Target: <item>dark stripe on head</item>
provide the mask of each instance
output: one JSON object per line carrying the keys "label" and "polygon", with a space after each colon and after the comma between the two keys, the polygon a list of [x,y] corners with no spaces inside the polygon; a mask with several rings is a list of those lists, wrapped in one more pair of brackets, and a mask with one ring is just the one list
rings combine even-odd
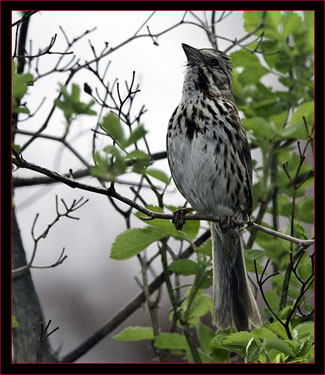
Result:
{"label": "dark stripe on head", "polygon": [[195,82],[196,89],[201,91],[205,92],[209,91],[209,83],[208,79],[205,74],[202,68],[198,67],[198,80],[196,81]]}

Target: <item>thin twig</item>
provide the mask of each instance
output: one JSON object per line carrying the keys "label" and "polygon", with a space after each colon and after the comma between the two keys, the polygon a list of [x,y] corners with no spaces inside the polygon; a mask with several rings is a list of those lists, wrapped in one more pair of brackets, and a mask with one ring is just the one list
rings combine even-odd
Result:
{"label": "thin twig", "polygon": [[35,216],[32,226],[31,231],[31,235],[33,239],[34,243],[32,254],[29,262],[25,265],[16,269],[12,270],[12,275],[15,277],[20,276],[24,272],[31,268],[48,268],[55,267],[63,263],[63,261],[68,257],[64,255],[65,249],[64,247],[57,261],[52,264],[45,266],[36,266],[33,264],[35,259],[38,247],[39,241],[46,238],[49,232],[54,225],[63,217],[65,217],[76,220],[79,220],[79,218],[69,215],[73,212],[79,209],[86,204],[89,200],[82,197],[78,200],[73,200],[72,204],[69,207],[62,198],[61,201],[64,206],[65,210],[66,211],[61,213],[59,210],[58,197],[57,195],[55,198],[56,216],[51,223],[47,225],[46,229],[37,236],[35,234],[35,227],[39,216],[38,212]]}
{"label": "thin twig", "polygon": [[75,53],[73,51],[67,52],[52,52],[51,50],[55,43],[57,36],[57,34],[55,34],[54,37],[52,37],[50,42],[48,46],[42,51],[35,55],[13,55],[13,58],[27,58],[31,59],[42,56],[46,54],[55,54],[66,55]]}
{"label": "thin twig", "polygon": [[266,305],[276,320],[282,325],[285,330],[287,335],[290,340],[292,339],[292,336],[289,328],[287,324],[283,322],[280,318],[275,312],[270,305],[266,297],[263,289],[263,285],[265,281],[264,279],[263,281],[264,274],[269,263],[270,259],[268,259],[268,261],[265,266],[262,273],[261,277],[259,277],[257,269],[257,263],[255,259],[254,262],[254,266],[256,279],[263,299]]}

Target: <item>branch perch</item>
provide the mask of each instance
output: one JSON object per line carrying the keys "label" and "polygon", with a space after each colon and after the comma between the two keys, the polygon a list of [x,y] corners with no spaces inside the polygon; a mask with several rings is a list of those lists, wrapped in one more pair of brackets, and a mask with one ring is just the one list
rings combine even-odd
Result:
{"label": "branch perch", "polygon": [[[43,167],[30,163],[19,157],[13,157],[13,162],[17,167],[24,168],[35,171],[67,185],[73,188],[77,188],[114,198],[132,207],[149,217],[144,220],[150,220],[155,218],[172,220],[174,215],[155,212],[148,209],[138,204],[134,201],[119,194],[112,186],[108,188],[98,187],[82,183],[53,171]],[[291,242],[307,246],[314,244],[314,240],[312,239],[304,240],[272,230],[257,224],[250,220],[248,221],[237,221],[233,221],[238,225],[246,225],[266,233]],[[195,214],[197,215],[185,215],[184,220],[202,220],[218,222],[223,218],[221,218]]]}

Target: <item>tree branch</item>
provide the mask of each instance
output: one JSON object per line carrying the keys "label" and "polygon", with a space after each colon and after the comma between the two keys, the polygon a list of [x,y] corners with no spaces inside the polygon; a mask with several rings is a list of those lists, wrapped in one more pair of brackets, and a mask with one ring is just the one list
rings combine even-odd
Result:
{"label": "tree branch", "polygon": [[[121,195],[112,187],[106,188],[87,185],[53,171],[28,162],[19,157],[17,157],[13,159],[13,163],[18,167],[33,170],[63,183],[73,188],[77,188],[114,198],[132,207],[148,216],[142,220],[151,220],[156,218],[172,220],[175,217],[171,214],[166,214],[152,211]],[[306,246],[310,246],[314,243],[314,239],[304,240],[281,233],[257,224],[250,220],[248,221],[242,221],[234,220],[233,222],[240,226],[247,225],[255,229],[288,241]],[[220,222],[221,218],[202,215],[185,215],[183,220],[203,220],[216,222]]]}
{"label": "tree branch", "polygon": [[[58,180],[52,178],[46,177],[22,178],[24,177],[12,177],[12,183],[14,188],[39,185],[46,184],[51,184],[59,182]],[[63,177],[69,178],[73,177],[74,179],[78,179],[91,176],[90,173],[90,169],[92,166],[90,168],[82,169],[74,171],[70,170],[69,173],[63,174]],[[149,162],[165,159],[167,155],[165,151],[161,151],[151,155],[149,159]],[[117,182],[120,184],[124,184],[138,186],[138,184],[127,181],[122,181],[118,180]],[[140,185],[145,188],[149,187],[149,185],[144,185]],[[131,165],[132,161],[128,161],[128,165]]]}

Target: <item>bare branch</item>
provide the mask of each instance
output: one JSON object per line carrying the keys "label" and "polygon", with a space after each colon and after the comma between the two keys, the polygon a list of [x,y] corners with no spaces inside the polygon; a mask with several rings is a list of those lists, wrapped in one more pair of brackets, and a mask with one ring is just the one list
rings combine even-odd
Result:
{"label": "bare branch", "polygon": [[61,201],[65,208],[65,212],[61,213],[59,211],[58,198],[56,195],[55,200],[56,216],[53,221],[49,224],[46,229],[37,236],[35,236],[35,229],[36,223],[40,215],[37,213],[33,222],[31,230],[31,235],[33,239],[34,243],[32,254],[29,262],[25,265],[16,269],[12,270],[12,274],[15,278],[30,268],[48,268],[55,267],[63,263],[63,261],[68,257],[64,255],[65,249],[64,247],[62,251],[56,262],[50,265],[44,266],[35,266],[33,263],[37,252],[38,246],[39,241],[46,238],[50,230],[62,217],[66,217],[72,219],[78,220],[80,219],[69,214],[79,209],[89,201],[88,199],[84,200],[82,196],[78,201],[74,200],[69,207],[62,198]]}
{"label": "bare branch", "polygon": [[48,332],[51,322],[51,320],[50,319],[44,329],[44,326],[42,321],[40,324],[40,331],[37,330],[35,326],[34,329],[34,331],[36,335],[38,338],[38,342],[36,358],[35,362],[37,363],[41,361],[41,349],[43,344],[48,338],[51,335],[59,329],[59,327],[54,328],[52,331]]}
{"label": "bare branch", "polygon": [[38,11],[28,11],[30,12],[26,12],[22,18],[12,24],[12,27],[16,26],[20,24],[26,20],[26,19],[30,17],[34,14],[40,12]]}
{"label": "bare branch", "polygon": [[48,46],[42,51],[40,50],[38,54],[34,55],[13,55],[13,58],[27,58],[31,59],[42,56],[48,54],[57,54],[64,55],[73,54],[73,51],[67,52],[52,52],[51,50],[55,43],[57,36],[57,34],[55,34],[54,37],[52,37],[50,42]]}

